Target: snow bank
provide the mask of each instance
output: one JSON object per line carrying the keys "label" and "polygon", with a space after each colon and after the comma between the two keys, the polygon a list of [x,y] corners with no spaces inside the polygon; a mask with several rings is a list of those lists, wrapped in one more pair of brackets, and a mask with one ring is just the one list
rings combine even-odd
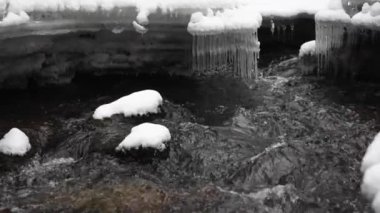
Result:
{"label": "snow bank", "polygon": [[144,123],[132,128],[131,133],[120,143],[116,149],[118,151],[128,150],[134,148],[136,149],[140,147],[145,148],[153,148],[157,149],[161,151],[166,148],[164,142],[170,141],[171,137],[169,130],[164,126],[156,124],[148,123]]}
{"label": "snow bank", "polygon": [[252,31],[256,30],[261,26],[262,18],[260,14],[256,12],[253,8],[249,7],[242,8],[232,10],[228,9],[223,11],[216,11],[216,13],[212,10],[208,8],[206,16],[199,12],[192,14],[190,21],[187,28],[189,33],[193,35],[209,35],[218,34],[224,32],[231,32]]}
{"label": "snow bank", "polygon": [[101,0],[9,0],[9,12],[17,12],[24,11],[28,12],[41,11],[49,12],[76,11],[81,11],[94,12],[98,10],[111,10],[115,8],[136,7],[137,11],[154,12],[159,10],[165,13],[183,9],[196,9],[194,10],[212,8],[235,8],[249,3],[249,0],[233,0],[235,1],[227,0],[187,0],[183,1],[173,0]]}
{"label": "snow bank", "polygon": [[159,113],[159,106],[162,104],[163,100],[161,96],[157,91],[151,90],[144,90],[142,91],[136,92],[129,95],[123,97],[113,102],[108,104],[102,105],[96,109],[93,115],[93,119],[101,119],[108,118],[116,114],[124,114],[125,117],[140,115],[144,115],[150,113]]}
{"label": "snow bank", "polygon": [[17,14],[10,12],[4,17],[2,21],[0,21],[0,27],[2,26],[17,25],[21,24],[26,23],[30,20],[30,17],[23,11],[22,11]]}
{"label": "snow bank", "polygon": [[352,17],[352,23],[355,25],[362,26],[370,28],[379,28],[380,26],[380,3],[378,2],[375,3],[371,5],[370,5],[367,3],[364,4],[360,13],[358,13]]}
{"label": "snow bank", "polygon": [[299,53],[299,57],[302,57],[308,55],[315,55],[316,49],[316,44],[315,40],[307,42],[303,44],[302,43]]}
{"label": "snow bank", "polygon": [[9,132],[5,134],[3,138],[0,141],[0,152],[4,154],[11,155],[17,155],[22,156],[31,149],[31,146],[29,142],[29,138],[20,130],[16,128],[12,128]]}

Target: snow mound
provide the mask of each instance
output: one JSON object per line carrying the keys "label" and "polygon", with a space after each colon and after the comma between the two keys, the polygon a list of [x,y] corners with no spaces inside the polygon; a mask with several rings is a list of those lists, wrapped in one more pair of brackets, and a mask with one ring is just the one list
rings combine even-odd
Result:
{"label": "snow mound", "polygon": [[0,27],[3,26],[18,25],[26,23],[30,20],[30,17],[23,11],[22,11],[17,14],[12,12],[10,12],[4,17],[2,21],[0,21]]}
{"label": "snow mound", "polygon": [[380,133],[378,133],[375,137],[373,141],[368,147],[366,152],[362,160],[361,169],[362,172],[364,172],[369,168],[377,164],[380,164]]}
{"label": "snow mound", "polygon": [[362,192],[369,200],[373,200],[375,196],[380,190],[380,164],[377,164],[373,166],[369,168],[368,168],[364,174],[363,181],[361,187]]}
{"label": "snow mound", "polygon": [[159,106],[163,103],[163,99],[160,94],[160,93],[154,90],[142,90],[144,91],[139,91],[123,97],[111,103],[102,105],[97,108],[94,113],[93,116],[94,119],[99,119],[101,120],[105,118],[109,118],[113,115],[118,114],[124,114],[125,117],[140,115],[144,115],[150,113],[159,113]]}
{"label": "snow mound", "polygon": [[261,25],[262,19],[261,15],[257,12],[255,12],[254,8],[248,7],[236,9],[227,9],[223,11],[216,11],[216,13],[212,10],[208,8],[206,16],[201,13],[202,12],[193,13],[187,28],[189,33],[193,35],[209,35],[218,34],[224,32],[250,31],[257,30]]}
{"label": "snow mound", "polygon": [[380,132],[375,137],[373,141],[369,146],[364,156],[362,161],[361,170],[364,174],[362,183],[361,188],[363,194],[370,200],[372,200],[372,207],[376,213],[380,213]]}
{"label": "snow mound", "polygon": [[378,2],[377,2],[372,5],[370,5],[367,3],[364,4],[360,13],[358,13],[352,17],[352,23],[355,25],[357,25],[372,28],[376,28],[380,27],[380,3]]}
{"label": "snow mound", "polygon": [[17,155],[22,156],[31,149],[31,146],[29,142],[29,139],[25,133],[24,133],[20,130],[16,128],[12,128],[9,132],[4,135],[3,139],[0,140],[0,152],[4,154],[11,155]]}
{"label": "snow mound", "polygon": [[313,41],[305,42],[307,43],[302,44],[299,52],[299,57],[304,57],[302,56],[311,55],[309,56],[315,55],[316,48],[316,44],[314,39]]}
{"label": "snow mound", "polygon": [[116,149],[118,151],[129,150],[133,148],[137,149],[138,147],[147,148],[153,148],[157,149],[161,151],[166,148],[164,142],[170,141],[171,137],[169,129],[164,126],[158,124],[146,123],[142,124],[132,128],[131,133],[120,143]]}

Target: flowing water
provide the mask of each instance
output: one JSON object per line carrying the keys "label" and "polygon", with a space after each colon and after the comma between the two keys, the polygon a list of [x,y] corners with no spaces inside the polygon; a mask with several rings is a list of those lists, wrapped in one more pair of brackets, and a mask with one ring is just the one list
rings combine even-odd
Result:
{"label": "flowing water", "polygon": [[[33,147],[25,157],[10,157],[0,154],[0,212],[257,212],[369,212],[368,203],[360,196],[360,160],[379,126],[380,87],[366,84],[334,85],[313,77],[301,76],[297,59],[288,55],[261,67],[266,76],[259,79],[252,89],[239,81],[225,77],[210,77],[199,80],[164,76],[140,76],[136,77],[114,76],[99,77],[77,76],[70,85],[44,88],[33,87],[28,90],[0,91],[0,136],[13,127],[19,127],[29,136]],[[100,122],[91,118],[95,107],[141,89],[154,89],[159,91],[165,99],[160,115],[126,118],[118,115]],[[113,150],[135,125],[146,121],[165,125],[171,130],[172,138],[164,152],[152,150],[133,150],[123,154],[117,153]]]}

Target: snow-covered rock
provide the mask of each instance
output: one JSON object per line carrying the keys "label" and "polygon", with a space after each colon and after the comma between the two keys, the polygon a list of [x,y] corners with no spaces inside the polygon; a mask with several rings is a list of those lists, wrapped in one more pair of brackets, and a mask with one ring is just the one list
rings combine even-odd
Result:
{"label": "snow-covered rock", "polygon": [[22,156],[26,153],[31,149],[31,145],[30,145],[28,136],[23,132],[20,130],[16,128],[12,128],[9,132],[5,134],[3,138],[0,141],[0,152],[4,154],[11,155],[17,155]]}
{"label": "snow-covered rock", "polygon": [[372,200],[372,207],[376,213],[380,213],[380,132],[375,137],[373,141],[369,146],[362,161],[361,170],[364,174],[362,183],[361,188],[363,194],[370,200]]}
{"label": "snow-covered rock", "polygon": [[143,115],[150,113],[159,113],[159,106],[163,103],[163,99],[160,94],[160,93],[154,90],[142,90],[144,91],[135,92],[129,95],[123,97],[111,103],[102,105],[97,108],[94,113],[93,116],[94,119],[100,119],[109,118],[113,115],[118,114],[124,114],[125,117]]}
{"label": "snow-covered rock", "polygon": [[0,21],[0,27],[3,26],[15,25],[19,25],[25,23],[27,23],[30,19],[30,18],[26,12],[22,11],[17,14],[12,12],[10,12],[4,17],[2,21]]}
{"label": "snow-covered rock", "polygon": [[364,172],[369,168],[377,164],[380,164],[380,133],[378,133],[375,137],[371,144],[369,145],[365,154],[362,160],[361,169],[362,172]]}
{"label": "snow-covered rock", "polygon": [[380,192],[380,164],[377,164],[369,168],[365,171],[361,187],[362,192],[369,200],[373,200],[376,194]]}
{"label": "snow-covered rock", "polygon": [[144,148],[152,148],[157,149],[161,151],[166,148],[164,142],[170,141],[171,137],[169,129],[164,126],[158,124],[146,123],[142,124],[132,128],[131,133],[117,146],[116,150],[118,151],[129,150],[134,148],[136,149],[141,147]]}
{"label": "snow-covered rock", "polygon": [[370,28],[379,28],[380,26],[380,4],[379,2],[373,3],[375,4],[370,5],[367,3],[364,4],[361,12],[352,17],[352,23],[355,25],[362,26]]}
{"label": "snow-covered rock", "polygon": [[316,48],[316,44],[314,39],[313,41],[305,42],[307,43],[302,44],[299,52],[299,57],[304,57],[302,56],[311,55],[309,56],[315,55]]}

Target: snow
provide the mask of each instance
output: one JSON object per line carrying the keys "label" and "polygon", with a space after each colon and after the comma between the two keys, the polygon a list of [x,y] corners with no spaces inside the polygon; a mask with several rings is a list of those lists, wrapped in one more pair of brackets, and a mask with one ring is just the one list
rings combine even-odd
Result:
{"label": "snow", "polygon": [[351,21],[351,19],[349,15],[342,9],[337,9],[339,10],[324,10],[320,11],[316,14],[315,19],[316,21],[335,22],[350,23]]}
{"label": "snow", "polygon": [[302,43],[299,53],[299,57],[302,57],[308,55],[315,55],[316,49],[316,44],[315,40],[307,42],[303,44]]}
{"label": "snow", "polygon": [[377,165],[372,166],[365,171],[362,184],[361,187],[362,193],[370,200],[374,199],[375,195],[380,191],[380,164],[375,164]]}
{"label": "snow", "polygon": [[314,14],[321,10],[327,10],[329,5],[330,0],[292,0],[284,2],[284,0],[251,0],[251,4],[255,7],[256,11],[258,11],[264,16],[273,16],[288,17],[297,15],[301,13]]}
{"label": "snow", "polygon": [[[247,6],[251,9],[260,13],[264,16],[281,16],[285,17],[292,16],[302,13],[314,14],[319,11],[329,9],[330,0],[293,0],[287,1],[285,5],[283,0],[223,0],[142,0],[54,0],[8,0],[8,7],[6,10],[8,14],[11,13],[18,14],[23,11],[27,13],[39,11],[40,12],[74,12],[79,11],[95,13],[101,11],[109,11],[118,8],[135,7],[139,13],[136,19],[137,23],[141,25],[147,25],[149,22],[148,18],[149,14],[159,11],[163,13],[192,13],[198,11],[205,11],[210,8],[216,10],[234,10],[238,8],[243,8]],[[246,16],[250,13],[246,13],[240,20],[243,24],[247,24],[250,16]],[[5,0],[0,0],[3,4]]]}
{"label": "snow", "polygon": [[231,32],[252,31],[256,30],[261,26],[262,18],[260,14],[256,12],[253,8],[249,7],[243,7],[245,8],[233,9],[227,9],[223,11],[216,11],[216,13],[212,10],[208,8],[206,16],[199,12],[193,13],[187,28],[189,33],[193,35],[208,35],[219,34],[223,32]]}
{"label": "snow", "polygon": [[164,126],[157,124],[148,123],[144,123],[132,128],[131,133],[120,143],[116,149],[118,151],[129,150],[133,148],[137,149],[141,147],[144,148],[152,148],[157,149],[161,151],[166,148],[164,142],[171,140],[170,130]]}
{"label": "snow", "polygon": [[366,152],[363,158],[361,166],[361,171],[364,172],[370,167],[380,163],[380,133],[378,133],[375,137],[373,141],[368,147]]}
{"label": "snow", "polygon": [[364,174],[361,188],[362,192],[369,200],[373,200],[372,203],[372,207],[376,213],[380,213],[380,132],[375,137],[373,141],[368,147],[362,161],[361,170]]}
{"label": "snow", "polygon": [[25,23],[27,23],[30,19],[30,17],[23,11],[22,11],[17,14],[10,12],[4,17],[2,21],[0,21],[0,27],[2,26],[19,25]]}
{"label": "snow", "polygon": [[152,90],[142,90],[144,91],[139,91],[123,97],[111,103],[102,105],[96,109],[93,115],[93,119],[100,119],[109,118],[113,115],[118,114],[124,114],[125,117],[140,115],[144,115],[150,113],[159,113],[159,106],[162,104],[163,100],[159,92]]}
{"label": "snow", "polygon": [[380,213],[380,193],[377,193],[373,201],[371,206],[372,208],[375,212],[376,213]]}
{"label": "snow", "polygon": [[370,28],[379,28],[380,26],[380,3],[378,2],[375,3],[371,5],[370,5],[367,3],[364,4],[360,13],[358,13],[352,17],[352,23],[355,25],[362,26]]}
{"label": "snow", "polygon": [[4,154],[11,155],[17,155],[22,156],[31,149],[31,146],[29,142],[29,139],[25,133],[24,133],[20,130],[16,128],[12,128],[9,132],[5,134],[3,138],[0,141],[0,152]]}
{"label": "snow", "polygon": [[148,32],[148,29],[143,26],[139,24],[135,21],[132,22],[132,23],[135,30],[137,32],[141,34],[144,34]]}

